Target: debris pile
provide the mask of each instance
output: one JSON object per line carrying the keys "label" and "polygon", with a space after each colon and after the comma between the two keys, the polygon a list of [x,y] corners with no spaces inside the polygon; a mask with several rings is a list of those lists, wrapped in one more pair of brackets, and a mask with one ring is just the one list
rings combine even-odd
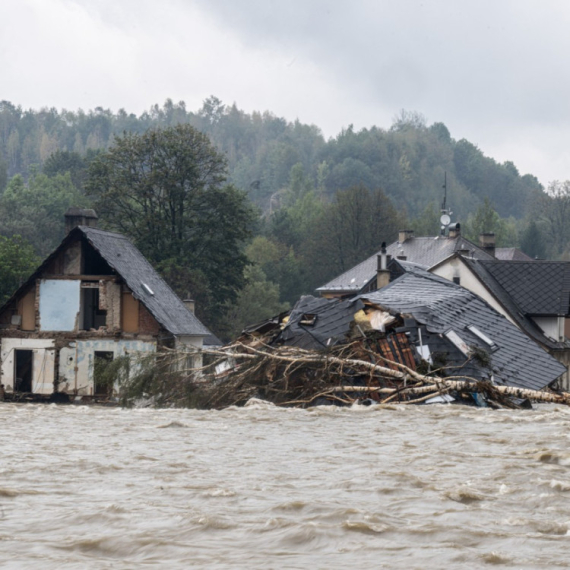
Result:
{"label": "debris pile", "polygon": [[[253,397],[265,399],[282,406],[307,406],[319,404],[388,403],[407,403],[458,402],[497,407],[522,407],[530,401],[570,404],[570,395],[555,390],[555,381],[565,369],[505,319],[478,298],[448,282],[442,283],[436,279],[436,291],[428,287],[431,304],[422,301],[418,290],[404,310],[396,290],[382,298],[377,293],[348,300],[332,300],[307,296],[301,298],[292,311],[249,328],[236,343],[221,349],[206,351],[214,361],[203,372],[202,385],[207,393],[208,406],[216,408],[243,404]],[[451,287],[444,297],[436,294],[439,287]],[[521,346],[526,347],[516,363],[515,357]],[[415,276],[409,280],[417,285]]]}
{"label": "debris pile", "polygon": [[[557,390],[557,380],[566,372],[566,368],[483,300],[464,288],[423,271],[415,270],[405,274],[380,290],[348,299],[331,299],[303,296],[291,311],[248,328],[237,341],[226,347],[201,350],[205,365],[186,374],[186,380],[177,383],[187,391],[181,397],[167,375],[180,374],[180,365],[162,356],[163,370],[151,373],[155,387],[147,391],[153,394],[171,394],[162,403],[176,406],[190,399],[198,406],[217,409],[246,403],[251,398],[261,398],[282,406],[306,406],[328,404],[348,405],[358,402],[371,404],[457,402],[496,407],[519,407],[532,401],[570,404],[570,394]],[[187,361],[189,356],[172,353],[171,358]],[[139,383],[139,392],[151,383]]]}

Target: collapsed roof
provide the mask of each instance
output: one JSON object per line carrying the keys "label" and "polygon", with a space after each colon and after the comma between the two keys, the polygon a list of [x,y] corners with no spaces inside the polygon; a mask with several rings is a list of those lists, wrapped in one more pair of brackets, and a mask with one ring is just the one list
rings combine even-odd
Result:
{"label": "collapsed roof", "polygon": [[[411,345],[417,360],[423,359],[433,364],[434,368],[446,364],[444,375],[460,375],[510,386],[539,390],[554,383],[567,369],[478,296],[455,284],[432,274],[412,263],[398,262],[405,273],[383,289],[346,300],[318,298],[307,296],[301,298],[292,310],[288,319],[273,322],[273,328],[283,328],[272,342],[312,350],[322,350],[363,334],[358,328],[357,315],[363,307],[369,311],[383,311],[395,317],[392,323],[383,329],[395,356],[402,353]],[[381,343],[375,345],[386,358],[387,351],[381,348]],[[408,338],[402,344],[402,333]],[[409,365],[409,360],[399,359],[403,363]]]}
{"label": "collapsed roof", "polygon": [[[510,322],[479,297],[466,289],[444,279],[416,269],[404,275],[380,290],[359,297],[392,313],[411,317],[418,323],[425,326],[427,331],[446,339],[464,354],[474,348],[485,351],[490,357],[490,370],[494,383],[539,390],[552,383],[566,372],[566,368]],[[477,375],[485,375],[483,369]]]}

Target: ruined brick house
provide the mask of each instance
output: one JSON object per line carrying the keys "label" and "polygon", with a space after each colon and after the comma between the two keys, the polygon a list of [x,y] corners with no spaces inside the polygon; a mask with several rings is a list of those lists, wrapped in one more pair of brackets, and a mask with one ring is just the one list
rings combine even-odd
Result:
{"label": "ruined brick house", "polygon": [[97,360],[109,361],[120,356],[154,352],[163,347],[202,346],[204,338],[211,334],[156,272],[136,247],[123,235],[97,229],[95,211],[73,208],[66,213],[67,234],[60,245],[16,292],[0,310],[0,378],[7,391],[41,394],[63,393],[88,396],[106,393],[108,387],[99,383],[95,373]]}

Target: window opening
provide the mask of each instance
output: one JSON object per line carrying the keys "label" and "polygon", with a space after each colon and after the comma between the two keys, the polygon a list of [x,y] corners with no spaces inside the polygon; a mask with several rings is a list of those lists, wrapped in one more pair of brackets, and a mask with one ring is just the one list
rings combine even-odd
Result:
{"label": "window opening", "polygon": [[101,327],[106,325],[106,311],[99,308],[99,287],[91,287],[87,288],[82,288],[83,325],[82,330],[98,329]]}

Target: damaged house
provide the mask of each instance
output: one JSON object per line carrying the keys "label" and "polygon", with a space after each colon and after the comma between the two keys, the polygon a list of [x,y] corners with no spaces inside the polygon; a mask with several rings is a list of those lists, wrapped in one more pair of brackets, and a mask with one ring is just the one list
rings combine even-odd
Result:
{"label": "damaged house", "polygon": [[565,391],[570,389],[569,369],[570,361],[570,262],[552,261],[519,261],[479,260],[456,254],[431,267],[430,272],[460,284],[481,297],[568,368],[561,383]]}
{"label": "damaged house", "polygon": [[120,356],[155,352],[162,347],[201,347],[204,339],[211,334],[156,272],[136,247],[123,235],[98,229],[96,225],[97,216],[94,211],[72,208],[66,214],[67,235],[58,247],[0,310],[0,350],[1,380],[7,392],[43,394],[62,393],[79,396],[108,395],[112,389],[97,377],[98,363],[108,362]]}
{"label": "damaged house", "polygon": [[323,350],[358,340],[382,362],[389,361],[402,364],[413,370],[421,366],[428,371],[438,369],[443,377],[464,376],[498,385],[527,389],[540,390],[555,383],[566,371],[565,367],[482,299],[470,291],[410,263],[400,262],[402,272],[400,277],[381,289],[349,299],[329,299],[307,296],[300,299],[287,318],[281,320],[281,329],[271,343],[311,350]]}

